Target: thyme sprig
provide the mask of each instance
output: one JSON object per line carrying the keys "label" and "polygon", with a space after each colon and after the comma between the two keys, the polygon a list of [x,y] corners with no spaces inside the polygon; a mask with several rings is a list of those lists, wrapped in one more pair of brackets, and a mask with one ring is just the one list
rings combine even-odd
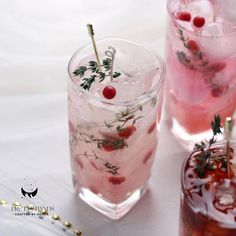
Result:
{"label": "thyme sprig", "polygon": [[[188,68],[193,69],[195,68],[196,69],[193,64],[192,61],[191,57],[186,55],[187,54],[183,51],[177,51],[176,54],[181,63],[188,67]],[[199,68],[204,67],[209,63],[207,58],[205,58],[205,56],[203,52],[199,50],[193,51],[191,51],[191,52],[196,59],[200,61]],[[190,48],[188,44],[189,38],[185,38],[184,34],[182,29],[179,28],[178,30],[179,38],[183,43],[184,47],[190,50]]]}
{"label": "thyme sprig", "polygon": [[86,143],[96,143],[98,149],[103,149],[107,147],[108,147],[113,150],[124,149],[122,148],[128,147],[128,146],[125,140],[121,138],[108,139],[106,138],[98,138],[93,135],[88,135],[90,134],[79,132],[80,138],[76,140],[84,141]]}
{"label": "thyme sprig", "polygon": [[94,152],[91,154],[89,154],[89,153],[85,151],[83,154],[79,154],[79,156],[82,156],[88,159],[91,158],[95,159],[93,160],[97,160],[101,161],[106,169],[106,172],[111,174],[115,176],[120,175],[118,171],[121,168],[117,166],[112,164],[108,161],[105,160],[100,157]]}
{"label": "thyme sprig", "polygon": [[[81,66],[73,72],[74,75],[79,77],[82,78],[82,82],[80,85],[83,89],[88,90],[92,87],[91,86],[95,81],[97,78],[101,83],[106,77],[110,76],[110,75],[109,71],[111,70],[112,60],[111,58],[106,58],[102,60],[102,63],[101,68],[103,67],[105,72],[101,71],[100,70],[98,65],[96,61],[89,61],[88,66]],[[115,78],[119,77],[122,74],[118,72],[114,72],[112,77]],[[90,72],[88,77],[84,77],[87,72]]]}
{"label": "thyme sprig", "polygon": [[110,121],[105,121],[104,123],[107,128],[111,128],[115,126],[117,130],[121,130],[127,123],[127,122],[131,121],[131,125],[134,126],[137,121],[138,120],[144,117],[142,116],[137,116],[134,114],[138,111],[142,111],[142,105],[136,105],[138,106],[129,107],[125,108],[127,109],[123,111],[117,113],[115,119]]}
{"label": "thyme sprig", "polygon": [[[216,137],[218,134],[222,134],[221,128],[222,130],[221,121],[221,117],[218,115],[216,115],[211,123],[211,127],[213,132],[213,134],[212,138],[209,139],[209,141],[203,141],[200,143],[195,145],[194,151],[199,151],[200,153],[196,158],[197,160],[195,168],[197,175],[201,178],[203,178],[204,177],[207,170],[213,170],[215,169],[214,160],[213,162],[214,153],[212,149],[212,145],[216,142]],[[222,160],[225,161],[225,155],[224,155]]]}

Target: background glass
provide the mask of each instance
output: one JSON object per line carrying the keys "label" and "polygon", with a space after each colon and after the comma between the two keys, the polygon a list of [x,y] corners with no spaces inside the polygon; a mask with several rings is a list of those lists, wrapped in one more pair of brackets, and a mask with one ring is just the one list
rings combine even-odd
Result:
{"label": "background glass", "polygon": [[[236,107],[236,47],[235,43],[236,38],[235,23],[229,22],[221,13],[217,11],[215,2],[206,0],[199,1],[193,0],[184,1],[180,0],[168,0],[168,14],[166,48],[167,67],[166,96],[166,105],[170,120],[170,128],[172,132],[181,144],[191,151],[195,143],[212,134],[209,131],[209,125],[215,114],[220,114],[223,121],[228,116],[232,116]],[[194,28],[192,21],[182,21],[178,19],[178,13],[185,11],[191,13],[192,19],[199,15],[205,17],[206,23],[202,29],[198,29]]]}

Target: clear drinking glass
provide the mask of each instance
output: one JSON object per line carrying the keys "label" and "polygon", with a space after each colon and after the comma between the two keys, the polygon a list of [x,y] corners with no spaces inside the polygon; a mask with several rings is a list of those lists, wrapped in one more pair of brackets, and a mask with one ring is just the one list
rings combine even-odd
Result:
{"label": "clear drinking glass", "polygon": [[193,148],[193,144],[199,141],[204,137],[210,137],[209,125],[215,114],[220,114],[223,120],[228,116],[232,116],[236,107],[236,43],[236,8],[235,1],[230,9],[230,0],[223,1],[199,0],[168,0],[168,15],[166,47],[167,69],[167,75],[165,92],[166,96],[166,108],[171,121],[170,126],[171,131],[182,145],[191,150]]}
{"label": "clear drinking glass", "polygon": [[[71,163],[74,186],[81,199],[102,213],[113,219],[118,219],[128,212],[131,208],[141,197],[147,189],[147,183],[151,173],[151,168],[157,147],[159,122],[161,114],[165,68],[161,59],[151,51],[135,43],[122,39],[109,38],[96,41],[100,59],[104,56],[107,49],[111,46],[116,50],[114,65],[114,71],[120,72],[121,76],[110,81],[95,82],[89,91],[85,90],[80,86],[81,78],[74,76],[73,71],[80,66],[88,63],[91,59],[95,60],[92,44],[88,44],[80,48],[71,59],[68,67],[69,77],[68,94],[69,112],[69,128]],[[116,98],[109,100],[103,97],[102,90],[106,85],[111,85],[116,88]]]}
{"label": "clear drinking glass", "polygon": [[[200,160],[199,152],[194,152],[188,157],[183,166],[181,178],[182,187],[181,194],[180,217],[180,221],[179,236],[236,236],[236,197],[235,154],[236,142],[231,140],[231,147],[230,151],[232,160],[231,173],[229,179],[228,176],[225,164],[217,161],[214,164],[214,168],[209,168],[203,178],[198,177],[194,168],[197,160]],[[220,157],[226,157],[226,143],[222,141],[213,145],[211,149],[215,160]]]}

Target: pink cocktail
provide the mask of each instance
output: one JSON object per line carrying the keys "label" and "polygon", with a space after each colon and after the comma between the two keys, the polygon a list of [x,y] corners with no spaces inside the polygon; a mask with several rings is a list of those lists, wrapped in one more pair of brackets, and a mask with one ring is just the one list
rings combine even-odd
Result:
{"label": "pink cocktail", "polygon": [[172,132],[185,147],[192,148],[194,143],[207,136],[209,129],[209,124],[215,114],[220,114],[223,120],[228,116],[232,116],[236,107],[236,43],[236,13],[235,4],[230,5],[232,1],[188,0],[168,0],[168,13],[169,11],[166,50],[167,62],[166,101],[167,109],[171,122],[171,128]]}
{"label": "pink cocktail", "polygon": [[226,158],[227,156],[226,143],[219,143],[212,146],[211,151],[212,158],[210,164],[200,177],[198,173],[202,155],[200,151],[193,152],[185,162],[183,166],[181,178],[182,186],[180,212],[180,219],[179,236],[236,236],[236,186],[235,151],[235,140],[230,147],[230,153],[232,164],[230,168],[230,176],[227,175]]}
{"label": "pink cocktail", "polygon": [[[74,186],[80,197],[91,206],[111,218],[118,219],[128,212],[133,205],[139,200],[146,190],[149,177],[158,142],[158,132],[156,128],[159,124],[161,114],[164,71],[164,67],[162,61],[150,51],[140,45],[124,40],[111,38],[97,41],[97,45],[102,67],[93,69],[95,57],[91,43],[78,50],[72,58],[68,68],[70,77],[68,86],[69,116],[71,162]],[[114,68],[107,68],[103,66],[109,61],[107,57],[114,59]],[[93,84],[85,84],[86,78],[93,78],[94,70],[97,76]],[[108,74],[103,78],[97,79],[103,73]],[[114,73],[114,78],[110,79],[110,73]],[[83,74],[85,67],[89,68]]]}

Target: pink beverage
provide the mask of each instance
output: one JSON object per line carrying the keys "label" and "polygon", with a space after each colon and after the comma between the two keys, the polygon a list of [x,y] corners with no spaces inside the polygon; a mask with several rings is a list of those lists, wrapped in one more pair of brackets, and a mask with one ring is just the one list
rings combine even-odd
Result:
{"label": "pink beverage", "polygon": [[217,0],[213,1],[207,0],[168,0],[168,7],[169,15],[168,19],[167,42],[166,46],[167,64],[166,101],[168,114],[171,120],[171,128],[172,132],[184,146],[191,149],[194,143],[202,139],[202,137],[208,137],[209,125],[215,114],[220,114],[223,120],[228,116],[232,116],[236,107],[236,30],[236,6],[235,1],[229,0],[223,1]]}
{"label": "pink beverage", "polygon": [[180,212],[180,221],[179,236],[236,236],[236,187],[235,164],[235,142],[232,142],[230,150],[232,164],[229,178],[227,175],[226,164],[226,143],[218,143],[211,147],[212,159],[211,164],[215,168],[208,168],[203,176],[199,177],[196,170],[196,165],[199,165],[201,153],[199,151],[193,152],[185,162],[182,171],[182,186]]}
{"label": "pink beverage", "polygon": [[[159,124],[161,112],[164,74],[165,70],[161,59],[145,48],[132,42],[120,39],[109,38],[97,41],[97,46],[101,63],[100,71],[95,72],[97,76],[88,91],[86,85],[86,78],[93,78],[93,72],[88,67],[92,68],[96,64],[89,61],[96,61],[92,46],[89,44],[79,49],[72,58],[68,68],[70,76],[68,90],[70,141],[71,164],[74,184],[76,191],[82,199],[94,208],[113,219],[118,219],[128,212],[131,208],[141,197],[147,189],[147,183],[151,173],[151,168],[157,147],[158,137],[158,132],[156,128]],[[104,67],[109,58],[114,59],[113,68]],[[75,73],[80,72],[87,66],[87,72],[82,73],[83,79]],[[120,76],[109,79],[112,73]],[[98,79],[102,73],[108,74],[103,78]]]}

